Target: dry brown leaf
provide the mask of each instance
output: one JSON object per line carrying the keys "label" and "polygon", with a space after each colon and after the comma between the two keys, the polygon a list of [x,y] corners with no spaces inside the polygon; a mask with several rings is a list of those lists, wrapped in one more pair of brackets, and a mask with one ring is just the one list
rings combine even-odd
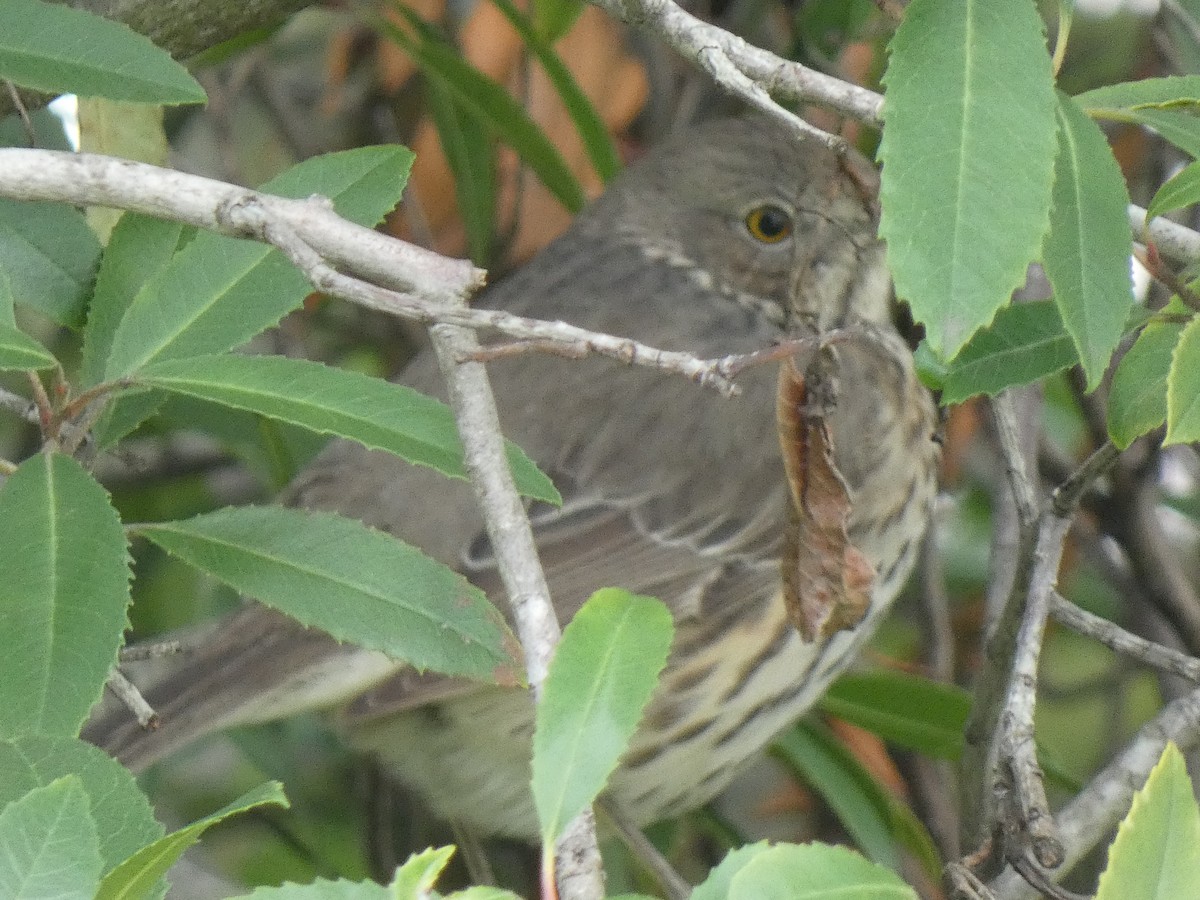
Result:
{"label": "dry brown leaf", "polygon": [[823,363],[826,351],[820,349],[802,374],[792,356],[781,366],[777,400],[777,422],[785,470],[792,500],[784,538],[783,561],[783,596],[791,618],[805,640],[812,641],[857,625],[867,613],[875,572],[869,561],[849,540],[847,528],[851,507],[847,487],[834,462],[832,438],[825,416],[828,406],[818,398],[828,393]]}

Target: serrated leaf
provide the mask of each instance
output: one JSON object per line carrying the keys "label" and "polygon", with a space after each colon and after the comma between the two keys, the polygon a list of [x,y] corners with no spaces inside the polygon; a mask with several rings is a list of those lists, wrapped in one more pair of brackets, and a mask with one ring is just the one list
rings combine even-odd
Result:
{"label": "serrated leaf", "polygon": [[0,657],[0,734],[9,738],[28,731],[74,737],[101,693],[122,642],[130,599],[128,549],[121,523],[103,488],[71,457],[40,453],[23,462],[0,490],[0,521],[5,523],[7,539],[0,543],[0,634],[5,634],[6,650]]}
{"label": "serrated leaf", "polygon": [[100,877],[102,863],[98,847],[97,827],[89,811],[88,799],[77,776],[65,776],[43,787],[39,787],[0,810],[0,896],[14,900],[91,900]]}
{"label": "serrated leaf", "polygon": [[268,782],[251,791],[214,813],[162,837],[133,854],[105,876],[95,896],[97,900],[135,900],[142,897],[155,886],[188,848],[195,844],[208,828],[229,817],[259,806],[274,805],[287,808],[289,803],[279,782]]}
{"label": "serrated leaf", "polygon": [[388,20],[378,20],[378,27],[419,64],[428,76],[440,79],[460,103],[472,112],[476,119],[507,142],[557,199],[571,212],[577,212],[585,202],[583,190],[558,151],[525,110],[503,87],[467,63],[430,25],[404,6],[395,3],[392,8],[404,17],[415,33],[411,35]]}
{"label": "serrated leaf", "polygon": [[[115,331],[104,377],[113,379],[125,376],[156,360],[223,352],[239,346],[298,306],[311,290],[309,282],[280,253],[259,242],[237,240],[203,231],[140,289]],[[374,226],[398,201],[412,160],[411,151],[401,147],[368,147],[309,159],[263,186],[262,191],[295,199],[317,194],[331,199],[338,214],[361,225]]]}
{"label": "serrated leaf", "polygon": [[1087,91],[1074,97],[1077,104],[1087,112],[1122,109],[1193,107],[1200,108],[1200,76],[1150,78],[1106,86]]}
{"label": "serrated leaf", "polygon": [[1167,419],[1167,386],[1173,353],[1183,329],[1180,323],[1150,322],[1123,357],[1115,370],[1110,388],[1107,425],[1110,437],[1119,449],[1125,449],[1137,438],[1162,425]]}
{"label": "serrated leaf", "polygon": [[1059,150],[1056,161],[1050,229],[1044,245],[1043,264],[1066,328],[1075,343],[1090,392],[1097,387],[1122,336],[1128,313],[1134,302],[1130,263],[1132,243],[1126,212],[1129,201],[1124,178],[1100,129],[1069,98],[1058,94]]}
{"label": "serrated leaf", "polygon": [[620,171],[621,165],[615,146],[601,117],[553,48],[554,41],[568,30],[585,7],[581,0],[534,0],[533,24],[508,0],[492,0],[497,7],[518,32],[525,46],[533,52],[570,115],[593,167],[602,180],[607,183]]}
{"label": "serrated leaf", "polygon": [[121,218],[112,232],[100,263],[83,337],[81,376],[86,386],[92,386],[103,378],[105,366],[117,328],[134,298],[147,282],[167,265],[191,230],[178,223],[169,222],[136,213],[127,212]]}
{"label": "serrated leaf", "polygon": [[951,363],[940,372],[940,385],[943,390],[942,402],[947,405],[961,402],[976,394],[994,395],[1009,387],[1031,383],[1075,364],[1078,358],[1074,342],[1064,328],[1060,314],[1053,300],[1014,304],[1000,310],[991,325],[974,336]]}
{"label": "serrated leaf", "polygon": [[908,805],[894,795],[886,786],[880,785],[866,768],[837,737],[823,727],[803,722],[780,734],[772,746],[772,752],[783,761],[825,800],[861,851],[875,862],[900,872],[900,859],[896,851],[898,844],[906,849],[920,862],[931,880],[940,877],[942,863],[929,833]]}
{"label": "serrated leaf", "polygon": [[1194,162],[1179,172],[1160,187],[1154,196],[1147,210],[1146,221],[1150,221],[1156,217],[1193,204],[1200,201],[1200,163]]}
{"label": "serrated leaf", "polygon": [[820,705],[823,710],[878,735],[889,742],[939,758],[956,760],[962,752],[963,733],[970,707],[970,696],[960,688],[897,672],[876,672],[845,675],[838,679],[822,699]]}
{"label": "serrated leaf", "polygon": [[694,888],[688,900],[732,900],[729,892],[733,877],[758,855],[771,848],[771,844],[765,840],[731,849],[718,865],[711,869],[705,880]]}
{"label": "serrated leaf", "polygon": [[[455,478],[466,478],[461,447],[451,410],[444,404],[409,388],[356,372],[332,368],[312,361],[269,356],[246,356],[229,354],[188,358],[151,364],[137,376],[140,383],[257,413],[322,433],[343,436],[371,448],[386,450],[412,462],[429,466]],[[508,459],[521,492],[549,502],[560,502],[553,484],[516,445],[508,443]]]}
{"label": "serrated leaf", "polygon": [[346,880],[333,881],[324,879],[319,879],[309,884],[284,884],[279,886],[261,887],[241,897],[256,900],[402,900],[390,889],[370,881],[353,882]]}
{"label": "serrated leaf", "polygon": [[96,823],[104,872],[109,870],[140,848],[162,836],[164,828],[155,819],[148,800],[128,770],[97,747],[74,738],[53,738],[42,735],[29,735],[11,740],[0,740],[0,808],[35,788],[47,785],[65,775],[77,775],[89,799],[90,814]]}
{"label": "serrated leaf", "polygon": [[1167,380],[1167,430],[1163,445],[1200,441],[1200,317],[1194,317],[1183,329],[1174,348]]}
{"label": "serrated leaf", "polygon": [[416,668],[491,680],[517,681],[517,643],[500,616],[481,591],[457,573],[397,539],[352,520],[329,514],[274,507],[242,507],[201,515],[188,520],[136,526],[139,533],[184,561],[238,590],[343,640],[410,662]]}
{"label": "serrated leaf", "polygon": [[736,873],[731,881],[729,895],[732,900],[839,900],[850,896],[858,900],[917,900],[917,893],[894,873],[843,847],[813,843],[804,845],[780,844],[758,854]]}
{"label": "serrated leaf", "polygon": [[15,301],[36,309],[60,324],[70,327],[80,326],[101,252],[99,244],[80,213],[65,204],[25,202],[0,199],[0,269],[7,274]]}
{"label": "serrated leaf", "polygon": [[422,852],[412,854],[397,870],[390,886],[398,900],[428,896],[456,850],[453,846],[440,848],[429,848]]}
{"label": "serrated leaf", "polygon": [[1119,827],[1116,838],[1109,851],[1108,865],[1100,878],[1095,900],[1149,900],[1200,896],[1200,814],[1183,757],[1174,743],[1168,743],[1142,789],[1135,794],[1130,811]]}
{"label": "serrated leaf", "polygon": [[674,631],[670,613],[661,601],[609,587],[594,593],[566,627],[551,663],[536,712],[532,767],[532,788],[545,848],[552,849],[563,828],[597,798],[632,736],[666,659]]}
{"label": "serrated leaf", "polygon": [[69,93],[148,103],[169,104],[204,103],[206,94],[189,73],[166,52],[127,26],[79,9],[35,0],[0,0],[0,18],[5,27],[0,33],[0,76],[24,87],[55,94]]}
{"label": "serrated leaf", "polygon": [[1042,22],[1030,2],[912,0],[890,45],[890,62],[883,80],[887,89],[883,108],[881,236],[886,240],[888,262],[900,297],[908,301],[936,354],[950,361],[977,329],[987,324],[1025,278],[1027,264],[1037,256],[1049,221],[1056,129],[1051,67],[1044,43]]}
{"label": "serrated leaf", "polygon": [[[42,345],[16,328],[5,324],[0,324],[0,370],[33,370],[50,368],[56,365],[56,360]],[[0,273],[1,279],[4,273]]]}

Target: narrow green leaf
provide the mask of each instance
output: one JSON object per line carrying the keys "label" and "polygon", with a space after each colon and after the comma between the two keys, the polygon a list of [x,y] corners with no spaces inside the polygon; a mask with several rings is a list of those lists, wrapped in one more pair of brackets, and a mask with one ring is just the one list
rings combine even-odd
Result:
{"label": "narrow green leaf", "polygon": [[898,868],[898,856],[891,832],[889,811],[878,792],[869,790],[869,779],[863,780],[861,767],[832,734],[813,725],[800,724],[779,735],[773,745],[773,751],[823,797],[862,853],[875,862],[894,870]]}
{"label": "narrow green leaf", "polygon": [[[1164,139],[1194,158],[1200,158],[1200,117],[1188,112],[1154,108],[1141,108],[1130,111],[1125,115],[1115,115],[1108,117],[1121,121],[1133,121],[1152,128]],[[1098,114],[1096,118],[1104,118]]]}
{"label": "narrow green leaf", "polygon": [[1075,343],[1090,392],[1098,386],[1121,337],[1133,300],[1130,261],[1133,245],[1126,214],[1129,201],[1124,178],[1100,129],[1066,95],[1058,94],[1059,150],[1056,163],[1050,230],[1045,241],[1043,263],[1066,328]]}
{"label": "narrow green leaf", "polygon": [[[226,351],[240,345],[298,306],[311,290],[309,282],[278,252],[259,242],[237,240],[203,231],[140,289],[115,331],[104,377],[112,379],[127,376],[152,361]],[[268,183],[261,190],[286,197],[301,198],[316,194],[330,198],[339,214],[359,224],[373,226],[397,203],[412,162],[412,153],[403,147],[368,147],[309,159]]]}
{"label": "narrow green leaf", "polygon": [[163,837],[133,854],[105,876],[95,896],[97,900],[133,900],[146,896],[188,848],[195,844],[209,827],[231,816],[259,806],[274,805],[286,808],[290,805],[279,782],[268,782],[250,791],[220,810]]}
{"label": "narrow green leaf", "polygon": [[90,813],[88,799],[77,776],[67,775],[45,786],[36,788],[0,810],[0,895],[11,900],[92,900],[100,877],[102,862],[99,851],[96,825]]}
{"label": "narrow green leaf", "polygon": [[[0,370],[26,370],[50,368],[57,364],[55,358],[39,343],[16,328],[5,324],[0,324]],[[1,279],[4,273],[0,273]]]}
{"label": "narrow green leaf", "polygon": [[770,848],[771,844],[766,840],[731,849],[718,865],[711,869],[705,880],[694,889],[688,900],[730,900],[730,885],[734,876],[756,857]]}
{"label": "narrow green leaf", "polygon": [[1200,317],[1194,317],[1183,329],[1173,351],[1167,382],[1167,430],[1163,445],[1200,441]]}
{"label": "narrow green leaf", "polygon": [[896,851],[897,845],[905,847],[920,862],[931,879],[940,878],[942,864],[931,836],[907,804],[896,798],[888,788],[879,784],[871,774],[837,737],[824,728],[810,723],[801,723],[779,735],[772,747],[773,752],[824,799],[862,852],[873,861],[900,872],[900,859]]}
{"label": "narrow green leaf", "polygon": [[206,94],[184,67],[174,61],[169,54],[127,26],[69,6],[37,0],[0,0],[0,20],[5,24],[0,33],[0,76],[24,87],[55,94],[69,93],[148,103],[167,104],[204,103]]}
{"label": "narrow green leaf", "polygon": [[1200,163],[1193,162],[1171,178],[1159,188],[1148,208],[1146,218],[1148,222],[1156,217],[1191,205],[1200,201]]}
{"label": "narrow green leaf", "polygon": [[912,0],[891,43],[883,115],[885,123],[879,154],[883,162],[881,235],[885,240],[898,295],[909,302],[935,353],[950,361],[977,329],[987,324],[1025,278],[1026,268],[1039,252],[1049,221],[1056,131],[1052,74],[1041,22],[1032,2]]}
{"label": "narrow green leaf", "polygon": [[165,267],[185,240],[194,234],[193,230],[182,225],[127,211],[121,218],[111,233],[96,276],[95,288],[83,334],[81,373],[85,386],[95,385],[103,378],[105,362],[111,350],[113,338],[121,321],[134,298],[150,279]]}
{"label": "narrow green leaf", "polygon": [[[446,405],[406,387],[355,372],[328,367],[315,362],[277,357],[228,354],[170,360],[150,365],[137,378],[143,384],[254,412],[322,433],[338,435],[436,469],[452,477],[466,478],[461,448],[452,413]],[[509,463],[522,493],[550,502],[560,502],[553,484],[515,444],[508,444]]]}
{"label": "narrow green leaf", "polygon": [[1120,109],[1195,107],[1200,109],[1200,76],[1148,78],[1137,81],[1121,83],[1097,88],[1075,96],[1075,102],[1087,112]]}
{"label": "narrow green leaf", "polygon": [[1121,360],[1114,373],[1109,395],[1107,428],[1114,443],[1119,449],[1125,449],[1137,438],[1162,425],[1167,419],[1167,384],[1174,351],[1184,327],[1178,323],[1150,322]]}
{"label": "narrow green leaf", "polygon": [[15,300],[10,279],[4,269],[0,267],[0,324],[15,328],[16,324],[15,313]]}
{"label": "narrow green leaf", "polygon": [[15,301],[38,310],[60,324],[71,327],[82,324],[84,308],[90,293],[101,251],[100,246],[80,212],[64,204],[24,202],[0,199],[0,267],[8,276]]}
{"label": "narrow green leaf", "polygon": [[955,404],[977,394],[993,396],[1006,388],[1031,383],[1070,366],[1078,361],[1075,345],[1064,327],[1056,303],[1048,300],[1014,304],[1000,310],[991,325],[977,333],[950,364],[940,374],[944,404]]}
{"label": "narrow green leaf", "polygon": [[1131,809],[1121,824],[1109,854],[1108,866],[1100,878],[1095,900],[1149,900],[1200,896],[1200,814],[1183,756],[1174,743],[1168,743],[1158,763],[1151,772],[1143,788],[1134,795]]}
{"label": "narrow green leaf", "polygon": [[243,507],[214,512],[183,521],[138,525],[137,531],[172,554],[238,590],[340,639],[408,661],[417,668],[490,680],[519,681],[516,642],[501,617],[480,590],[458,574],[414,548],[354,520],[328,514],[273,507]]}
{"label": "narrow green leaf", "polygon": [[545,848],[552,848],[563,828],[598,796],[632,736],[667,657],[674,630],[670,614],[661,601],[609,587],[593,594],[565,629],[549,669],[537,711],[533,743],[532,788]]}
{"label": "narrow green leaf", "polygon": [[816,843],[802,845],[780,844],[758,854],[736,873],[730,882],[729,900],[752,898],[756,900],[835,900],[852,897],[856,900],[917,900],[917,893],[892,872],[867,860],[847,848]]}
{"label": "narrow green leaf", "polygon": [[454,176],[454,186],[459,210],[462,217],[472,261],[481,266],[489,266],[493,250],[495,200],[496,196],[494,147],[492,138],[472,117],[441,79],[429,79],[425,86],[426,101],[448,163]]}
{"label": "narrow green leaf", "polygon": [[551,46],[568,32],[587,6],[582,0],[533,0],[533,22],[537,36]]}
{"label": "narrow green leaf", "polygon": [[493,0],[497,7],[519,33],[525,45],[535,54],[571,117],[594,169],[606,184],[620,171],[621,163],[614,144],[601,117],[553,48],[552,43],[567,30],[585,6],[580,0],[540,0],[534,3],[534,20],[533,24],[510,0]]}
{"label": "narrow green leaf", "polygon": [[393,8],[403,16],[417,34],[411,35],[387,20],[380,20],[377,26],[423,67],[428,76],[441,79],[458,100],[487,127],[495,132],[510,145],[550,191],[569,211],[576,212],[584,205],[585,198],[581,187],[558,151],[529,116],[524,107],[501,86],[471,66],[423,20],[405,7],[397,4]]}
{"label": "narrow green leaf", "polygon": [[7,539],[0,543],[0,634],[5,634],[6,650],[0,657],[0,734],[7,737],[29,731],[74,737],[102,691],[127,627],[130,570],[126,540],[118,517],[103,488],[70,457],[39,453],[23,462],[0,490],[0,521],[5,523]]}
{"label": "narrow green leaf", "polygon": [[140,848],[162,836],[164,829],[156,820],[146,797],[128,770],[97,747],[75,738],[53,738],[43,735],[28,735],[12,740],[0,740],[0,808],[38,787],[48,785],[65,775],[77,776],[89,799],[90,814],[96,823],[104,872],[108,871]]}
{"label": "narrow green leaf", "polygon": [[936,757],[954,760],[961,754],[964,728],[970,708],[970,696],[960,688],[897,672],[876,672],[845,675],[838,679],[822,699],[820,705],[823,710],[878,735],[889,742]]}

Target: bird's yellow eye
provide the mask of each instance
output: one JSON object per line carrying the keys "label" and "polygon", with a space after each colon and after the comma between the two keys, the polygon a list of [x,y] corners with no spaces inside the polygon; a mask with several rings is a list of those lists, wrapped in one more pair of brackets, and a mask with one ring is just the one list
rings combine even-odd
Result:
{"label": "bird's yellow eye", "polygon": [[773,204],[764,204],[749,211],[744,219],[747,230],[754,239],[767,244],[780,243],[792,234],[793,224],[791,216],[785,209]]}

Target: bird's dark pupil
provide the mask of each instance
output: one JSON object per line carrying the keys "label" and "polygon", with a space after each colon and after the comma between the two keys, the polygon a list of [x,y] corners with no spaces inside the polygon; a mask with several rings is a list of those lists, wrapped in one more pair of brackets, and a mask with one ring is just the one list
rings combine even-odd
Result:
{"label": "bird's dark pupil", "polygon": [[765,237],[776,237],[784,233],[789,226],[789,220],[787,214],[777,207],[767,207],[761,210],[759,218],[759,229]]}

